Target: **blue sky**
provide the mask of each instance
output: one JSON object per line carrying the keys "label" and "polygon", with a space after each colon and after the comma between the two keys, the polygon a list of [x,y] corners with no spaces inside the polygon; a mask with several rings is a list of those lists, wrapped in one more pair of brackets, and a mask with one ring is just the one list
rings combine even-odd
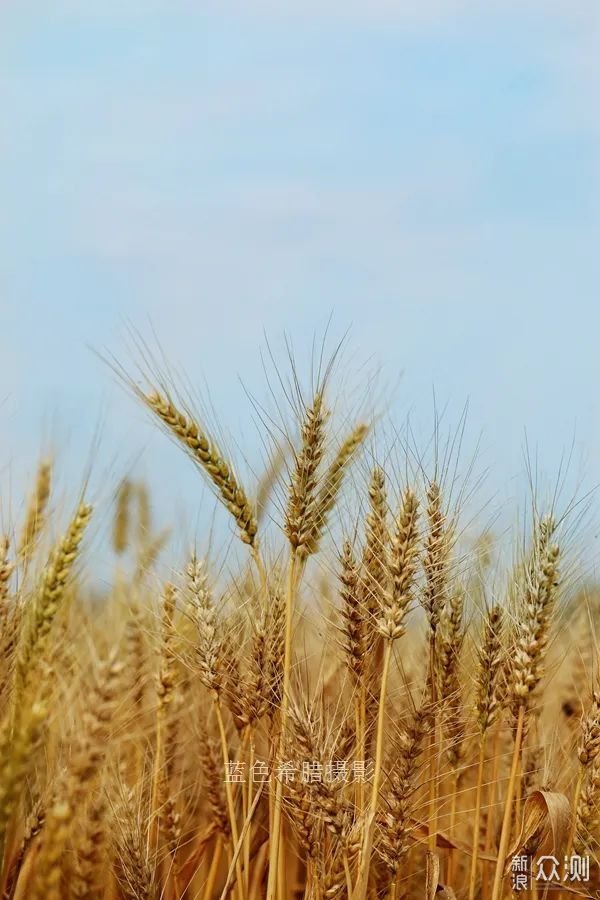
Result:
{"label": "blue sky", "polygon": [[[333,335],[349,329],[348,359],[378,361],[384,382],[399,383],[390,410],[399,422],[409,413],[430,427],[433,391],[455,421],[466,399],[473,442],[482,433],[482,466],[489,467],[488,490],[509,495],[521,468],[525,428],[543,467],[551,474],[574,437],[586,488],[600,482],[600,420],[598,414],[600,146],[598,37],[600,12],[595,2],[386,2],[186,3],[175,0],[32,3],[12,1],[0,11],[0,192],[0,307],[2,312],[0,368],[0,444],[4,481],[16,497],[40,450],[49,444],[57,448],[68,478],[86,468],[78,461],[84,448],[109,483],[127,466],[161,474],[156,503],[166,517],[191,504],[197,480],[161,435],[156,435],[90,349],[109,350],[127,362],[127,323],[147,337],[155,330],[168,357],[183,367],[192,383],[207,384],[220,426],[242,442],[242,454],[255,460],[257,443],[240,380],[257,396],[265,394],[259,354],[265,332],[281,351],[286,330],[297,344],[299,362],[333,313]],[[101,448],[90,450],[97,429],[102,428]]]}

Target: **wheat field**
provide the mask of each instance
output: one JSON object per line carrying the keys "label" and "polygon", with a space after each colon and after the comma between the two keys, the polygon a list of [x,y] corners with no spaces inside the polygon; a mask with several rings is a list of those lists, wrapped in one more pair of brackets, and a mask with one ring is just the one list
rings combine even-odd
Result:
{"label": "wheat field", "polygon": [[[151,487],[131,477],[121,480],[112,509],[99,509],[82,494],[69,512],[52,507],[53,463],[43,460],[20,520],[10,523],[0,547],[1,664],[0,819],[3,899],[38,900],[69,898],[232,900],[474,898],[600,896],[598,866],[600,771],[600,689],[595,628],[600,612],[600,595],[583,589],[573,559],[568,510],[534,503],[523,527],[467,541],[448,457],[440,453],[429,468],[406,447],[396,445],[394,460],[374,437],[378,422],[364,415],[342,427],[333,420],[328,372],[305,390],[292,378],[296,420],[270,437],[273,448],[263,475],[250,484],[240,477],[227,452],[175,389],[159,381],[126,381],[148,413],[183,452],[172,464],[194,465],[222,505],[219,513],[236,543],[227,564],[215,564],[201,539],[180,559],[165,545],[166,534],[150,522]],[[92,591],[86,572],[92,565],[89,535],[96,516],[112,516],[112,564]]]}

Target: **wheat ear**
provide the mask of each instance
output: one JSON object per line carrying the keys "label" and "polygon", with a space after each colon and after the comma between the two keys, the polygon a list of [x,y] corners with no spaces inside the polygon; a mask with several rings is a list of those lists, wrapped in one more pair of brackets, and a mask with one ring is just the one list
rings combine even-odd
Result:
{"label": "wheat ear", "polygon": [[118,555],[124,554],[127,549],[130,534],[131,505],[133,490],[133,486],[130,480],[126,478],[121,483],[117,491],[112,537],[112,541],[114,552]]}
{"label": "wheat ear", "polygon": [[557,594],[560,547],[552,542],[555,528],[554,521],[550,516],[540,521],[536,531],[534,547],[531,560],[526,570],[522,598],[522,606],[517,622],[517,641],[512,661],[513,673],[511,686],[513,709],[516,715],[516,726],[511,770],[505,797],[505,806],[491,900],[500,900],[507,851],[509,843],[513,801],[524,732],[526,712],[533,693],[541,680],[551,618]]}
{"label": "wheat ear", "polygon": [[469,900],[474,900],[476,891],[479,846],[481,809],[487,734],[499,715],[502,701],[502,686],[500,682],[502,675],[502,664],[504,655],[503,634],[504,611],[500,605],[496,604],[488,611],[484,624],[483,639],[478,658],[475,705],[479,730],[479,749],[471,862],[469,881]]}
{"label": "wheat ear", "polygon": [[[463,613],[465,590],[461,584],[456,584],[449,592],[449,597],[440,622],[439,637],[439,649],[438,694],[442,736],[446,742],[445,751],[450,770],[448,792],[451,798],[450,812],[448,825],[451,835],[455,829],[458,797],[458,784],[461,773],[460,761],[463,751],[465,724],[462,708],[462,687],[459,669],[460,657],[464,639]],[[455,855],[451,847],[448,853],[446,877],[449,884],[453,883]]]}
{"label": "wheat ear", "polygon": [[65,593],[67,582],[78,554],[81,542],[92,513],[92,507],[82,502],[66,533],[54,551],[44,571],[41,583],[28,612],[28,619],[21,638],[17,661],[15,692],[12,703],[16,704],[33,679],[33,674],[39,661],[44,655],[49,634]]}
{"label": "wheat ear", "polygon": [[345,473],[351,461],[363,443],[369,431],[367,424],[358,424],[344,441],[323,477],[323,484],[318,493],[315,504],[315,511],[310,532],[306,540],[303,552],[307,555],[312,555],[317,552],[321,537],[326,527],[329,516],[336,503],[343,481]]}
{"label": "wheat ear", "polygon": [[418,559],[419,547],[418,518],[418,501],[414,492],[408,487],[404,494],[400,513],[397,520],[395,532],[392,539],[389,557],[389,583],[384,585],[386,589],[378,593],[378,608],[376,612],[375,626],[383,638],[389,641],[395,641],[405,633],[405,619],[410,604]]}
{"label": "wheat ear", "polygon": [[379,848],[379,852],[388,871],[392,891],[390,896],[395,899],[395,885],[402,859],[407,849],[407,842],[410,832],[410,815],[415,802],[414,797],[418,772],[418,764],[424,738],[431,716],[431,709],[425,704],[412,713],[408,722],[402,731],[398,750],[394,754],[394,767],[390,775],[389,784],[386,794],[386,803],[380,817],[381,842]]}
{"label": "wheat ear", "polygon": [[74,841],[76,854],[76,859],[71,888],[73,897],[77,900],[95,900],[103,894],[105,873],[104,868],[106,833],[106,822],[107,802],[105,797],[101,791],[88,805],[85,816],[82,833],[78,833]]}
{"label": "wheat ear", "polygon": [[230,465],[224,460],[214,442],[200,427],[196,422],[175,407],[172,401],[157,390],[152,393],[142,395],[146,404],[175,438],[186,448],[192,458],[207,475],[215,488],[219,497],[232,515],[237,525],[242,541],[251,546],[255,545],[257,534],[256,510],[238,481]]}
{"label": "wheat ear", "polygon": [[600,689],[596,688],[592,694],[592,702],[589,710],[586,715],[582,718],[580,738],[577,750],[579,769],[575,786],[572,805],[575,812],[573,818],[566,851],[567,858],[569,856],[575,843],[579,821],[580,799],[586,775],[589,782],[594,782],[594,776],[588,773],[594,772],[596,762],[600,753]]}
{"label": "wheat ear", "polygon": [[38,537],[43,526],[46,509],[50,495],[52,474],[52,464],[48,461],[43,461],[38,468],[35,490],[31,496],[20,538],[18,544],[18,552],[20,560],[25,563],[33,552]]}
{"label": "wheat ear", "polygon": [[9,598],[9,592],[11,577],[14,570],[14,565],[9,559],[10,543],[8,537],[0,537],[0,709],[2,713],[12,685],[14,664],[14,656],[18,640],[22,617],[22,606],[16,598]]}
{"label": "wheat ear", "polygon": [[42,731],[42,727],[47,715],[46,704],[36,700],[28,709],[18,708],[16,717],[12,722],[7,717],[0,729],[0,866],[4,857],[4,843],[7,829],[20,798]]}
{"label": "wheat ear", "polygon": [[159,894],[156,883],[154,861],[149,854],[147,842],[144,837],[145,816],[139,814],[145,810],[136,809],[137,804],[132,803],[135,796],[132,791],[128,791],[119,809],[119,828],[114,843],[114,848],[119,874],[119,887],[124,900],[157,900]]}
{"label": "wheat ear", "polygon": [[105,758],[116,696],[122,683],[123,667],[112,656],[100,664],[86,710],[82,718],[82,727],[76,736],[68,770],[57,789],[55,799],[47,814],[41,851],[34,875],[32,887],[32,900],[59,900],[63,897],[62,886],[64,855],[72,836],[76,812],[82,806],[90,789],[96,782]]}
{"label": "wheat ear", "polygon": [[[377,465],[372,470],[369,485],[369,505],[365,526],[365,536],[360,577],[361,599],[368,635],[368,653],[365,679],[361,686],[364,728],[364,746],[360,748],[362,754],[370,750],[376,728],[384,648],[384,639],[378,630],[377,625],[382,603],[390,591],[390,550],[389,509],[387,495],[387,480],[382,468]],[[359,800],[362,809],[363,798]]]}
{"label": "wheat ear", "polygon": [[312,536],[318,520],[318,494],[317,489],[319,468],[322,460],[324,449],[326,415],[323,395],[320,391],[315,395],[312,405],[307,408],[302,426],[302,442],[300,451],[296,455],[294,469],[290,483],[288,503],[285,516],[285,531],[294,554],[303,557],[309,555],[312,545]]}
{"label": "wheat ear", "polygon": [[[296,455],[288,493],[288,501],[284,521],[284,530],[291,547],[291,559],[288,567],[285,612],[285,637],[281,694],[279,756],[280,759],[286,729],[289,700],[292,659],[292,636],[296,594],[298,589],[304,563],[307,557],[315,521],[319,470],[324,451],[326,414],[323,391],[318,389],[311,405],[306,408],[301,430],[302,444]],[[273,812],[273,824],[269,854],[269,869],[266,900],[275,900],[277,892],[283,788],[282,780],[277,778]]]}
{"label": "wheat ear", "polygon": [[393,643],[404,634],[404,620],[410,603],[417,567],[419,548],[418,515],[418,501],[413,491],[408,487],[404,493],[390,554],[390,579],[384,578],[384,583],[391,583],[391,587],[377,593],[376,626],[385,643],[378,707],[376,751],[370,803],[364,830],[359,875],[354,900],[365,900],[368,886],[368,877],[378,804],[384,749],[384,731],[386,699]]}
{"label": "wheat ear", "polygon": [[9,558],[10,542],[8,536],[4,536],[0,538],[0,604],[4,604],[7,598],[9,589],[9,585],[12,573],[14,570],[14,564],[10,562]]}
{"label": "wheat ear", "polygon": [[[324,828],[333,838],[334,846],[339,849],[343,862],[343,869],[349,898],[352,891],[352,880],[349,862],[349,840],[351,820],[351,809],[343,799],[339,790],[325,779],[317,779],[311,786],[312,801],[317,807],[317,816]],[[304,759],[316,761],[322,764],[325,754],[322,739],[318,732],[313,719],[307,711],[294,708],[291,712],[294,742]]]}
{"label": "wheat ear", "polygon": [[439,673],[438,646],[438,630],[442,614],[446,604],[449,578],[449,561],[451,545],[451,531],[443,505],[440,485],[435,481],[431,481],[427,488],[427,503],[426,510],[428,525],[424,551],[423,564],[425,582],[421,596],[421,603],[426,613],[429,625],[429,660],[428,681],[434,714],[434,719],[429,748],[430,765],[429,782],[430,797],[429,808],[429,850],[434,851],[436,846],[438,769],[439,765],[438,747],[439,737],[438,691]]}
{"label": "wheat ear", "polygon": [[43,827],[45,819],[45,810],[42,802],[38,800],[25,820],[23,834],[17,850],[10,862],[6,876],[1,900],[13,900],[15,895],[20,874],[26,857],[34,840],[40,833]]}
{"label": "wheat ear", "polygon": [[[193,556],[187,569],[187,578],[190,598],[197,626],[197,660],[199,677],[211,694],[219,731],[223,768],[226,773],[229,765],[229,754],[227,738],[224,724],[221,697],[223,691],[225,672],[223,653],[224,644],[212,599],[207,582],[206,574],[201,563]],[[237,846],[239,834],[232,789],[230,781],[225,780],[225,789],[233,846]],[[237,877],[238,892],[242,892],[242,866],[238,855],[235,866]]]}
{"label": "wheat ear", "polygon": [[151,847],[155,852],[157,848],[159,835],[159,818],[162,814],[163,804],[166,798],[160,795],[165,793],[164,770],[168,754],[169,734],[169,726],[168,713],[173,700],[176,686],[176,667],[174,618],[176,606],[176,593],[173,584],[167,583],[164,588],[162,600],[162,613],[160,641],[159,670],[156,682],[157,708],[156,717],[156,741],[152,782],[151,821]]}

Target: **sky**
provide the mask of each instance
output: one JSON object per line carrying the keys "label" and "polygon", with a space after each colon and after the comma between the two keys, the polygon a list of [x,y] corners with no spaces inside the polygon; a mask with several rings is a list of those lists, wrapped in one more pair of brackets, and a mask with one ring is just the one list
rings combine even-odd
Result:
{"label": "sky", "polygon": [[427,0],[199,2],[176,0],[59,0],[52,4],[8,0],[0,7],[0,477],[3,509],[16,508],[41,452],[55,452],[65,488],[93,468],[102,492],[128,470],[152,479],[158,517],[194,516],[203,499],[196,474],[157,431],[98,356],[111,354],[132,370],[131,332],[156,346],[212,404],[211,417],[252,464],[261,456],[251,398],[269,397],[261,356],[269,345],[280,364],[286,364],[285,335],[293,342],[299,371],[309,374],[311,343],[328,329],[332,344],[347,333],[344,360],[358,372],[377,369],[394,423],[413,417],[424,437],[433,420],[433,395],[451,429],[468,401],[467,448],[479,442],[488,495],[520,498],[525,444],[550,478],[572,446],[573,466],[582,493],[600,483],[599,365],[600,118],[598,114],[600,9],[595,2],[450,2]]}

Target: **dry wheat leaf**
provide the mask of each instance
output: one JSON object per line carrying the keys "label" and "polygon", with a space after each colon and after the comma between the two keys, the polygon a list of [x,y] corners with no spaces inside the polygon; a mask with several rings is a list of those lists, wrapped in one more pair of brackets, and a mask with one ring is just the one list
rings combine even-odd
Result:
{"label": "dry wheat leaf", "polygon": [[535,790],[527,799],[524,806],[520,834],[508,852],[505,873],[509,872],[512,858],[520,853],[533,836],[541,829],[542,835],[542,842],[539,849],[543,852],[560,855],[570,827],[571,816],[569,800],[563,793]]}

